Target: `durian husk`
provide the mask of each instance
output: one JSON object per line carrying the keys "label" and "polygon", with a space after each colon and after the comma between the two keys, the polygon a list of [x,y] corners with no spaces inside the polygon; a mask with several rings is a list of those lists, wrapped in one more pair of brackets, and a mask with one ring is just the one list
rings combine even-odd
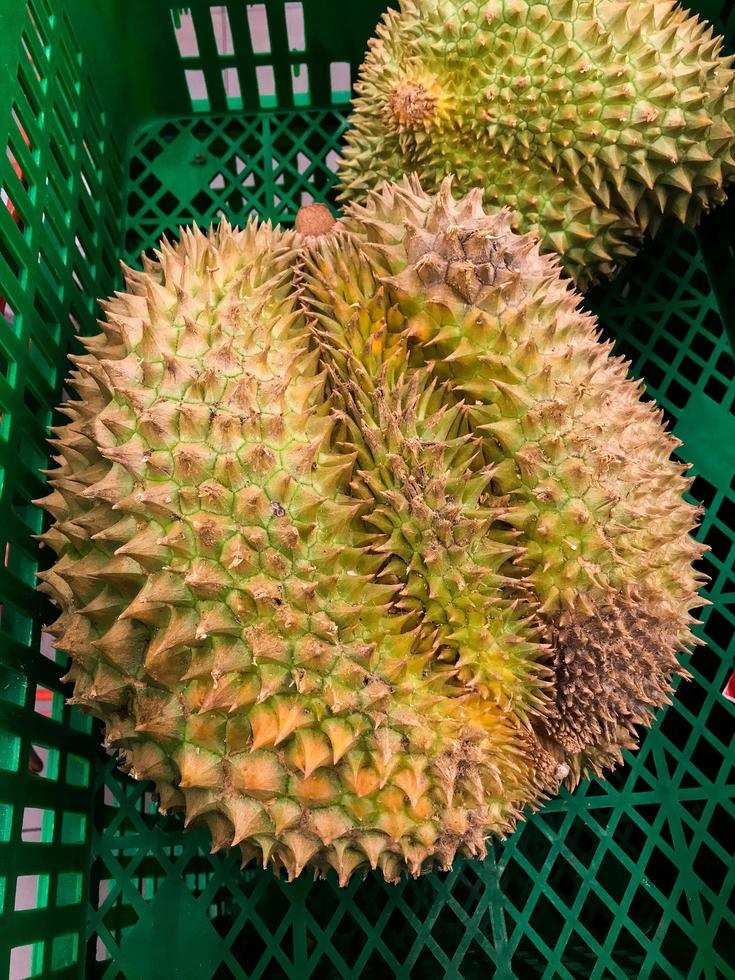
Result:
{"label": "durian husk", "polygon": [[140,273],[126,268],[126,289],[105,305],[100,334],[87,340],[69,381],[77,396],[60,407],[69,421],[55,430],[51,493],[42,502],[55,521],[41,540],[59,556],[40,584],[62,609],[52,631],[58,649],[70,654],[74,701],[104,721],[106,741],[133,777],[154,780],[162,808],[183,811],[187,825],[208,825],[214,849],[238,845],[243,855],[288,876],[336,871],[340,883],[376,868],[389,880],[452,864],[456,855],[482,857],[489,835],[509,833],[522,813],[588,771],[610,763],[668,694],[678,651],[686,646],[698,582],[690,564],[702,551],[689,536],[697,511],[681,499],[690,482],[669,456],[676,444],[577,305],[577,298],[532,237],[512,234],[508,212],[486,215],[478,192],[456,203],[448,181],[434,197],[409,180],[380,190],[319,237],[260,226],[183,231],[178,244],[165,241]]}

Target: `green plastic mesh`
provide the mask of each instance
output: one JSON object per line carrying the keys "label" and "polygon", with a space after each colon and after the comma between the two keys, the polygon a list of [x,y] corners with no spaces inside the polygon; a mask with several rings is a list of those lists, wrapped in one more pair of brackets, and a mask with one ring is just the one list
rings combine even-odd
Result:
{"label": "green plastic mesh", "polygon": [[[706,978],[733,977],[735,861],[734,708],[721,694],[735,655],[735,428],[733,362],[723,320],[733,253],[712,244],[731,239],[735,212],[729,207],[698,233],[674,230],[652,243],[623,275],[587,300],[668,416],[697,477],[692,494],[708,507],[700,534],[712,549],[703,563],[711,578],[701,630],[708,642],[687,662],[693,676],[609,781],[588,781],[529,818],[507,842],[495,842],[488,860],[390,887],[374,875],[341,891],[334,880],[288,884],[263,871],[241,870],[235,856],[209,854],[205,834],[183,832],[178,819],[158,816],[150,785],[132,782],[118,773],[86,719],[63,705],[62,673],[41,626],[55,615],[32,589],[40,557],[30,535],[40,530],[41,515],[28,502],[43,493],[44,431],[59,399],[66,351],[76,330],[93,330],[93,298],[116,287],[118,254],[132,263],[163,234],[194,220],[205,224],[223,214],[241,224],[251,212],[288,223],[305,200],[331,201],[335,160],[345,121],[344,99],[325,67],[304,94],[290,66],[320,56],[326,65],[356,60],[338,50],[340,24],[319,26],[328,2],[305,0],[305,32],[330,50],[292,51],[281,18],[290,5],[271,0],[266,10],[273,50],[259,54],[244,49],[243,4],[227,2],[233,52],[223,56],[205,0],[157,20],[150,7],[150,34],[172,79],[168,96],[177,112],[145,112],[127,144],[125,127],[97,101],[102,60],[92,64],[78,32],[94,28],[94,3],[31,0],[20,19],[0,12],[0,46],[15,44],[17,75],[0,79],[0,98],[6,90],[10,155],[0,161],[0,287],[5,319],[0,321],[0,601],[0,976],[179,978],[438,978]],[[179,56],[174,32],[191,12],[201,50],[189,64]],[[244,112],[226,114],[233,91],[216,87],[227,67],[237,67]],[[275,64],[276,95],[259,91],[254,64]],[[189,69],[203,72],[207,99],[186,85]],[[130,41],[117,38],[120,57]]]}
{"label": "green plastic mesh", "polygon": [[[20,52],[14,84],[0,108],[7,123],[7,150],[0,158],[0,488],[0,920],[0,975],[18,978],[41,975],[76,976],[85,947],[91,835],[96,740],[89,720],[65,707],[59,665],[41,626],[55,615],[34,590],[39,551],[31,535],[41,531],[42,515],[29,502],[45,491],[39,469],[47,465],[46,427],[50,425],[65,367],[64,354],[74,333],[94,327],[95,295],[108,289],[116,270],[124,179],[123,153],[107,130],[106,119],[63,10],[52,14],[50,3],[38,0],[21,22],[0,13],[0,37],[15,37]],[[7,76],[0,86],[0,94],[6,95]]]}

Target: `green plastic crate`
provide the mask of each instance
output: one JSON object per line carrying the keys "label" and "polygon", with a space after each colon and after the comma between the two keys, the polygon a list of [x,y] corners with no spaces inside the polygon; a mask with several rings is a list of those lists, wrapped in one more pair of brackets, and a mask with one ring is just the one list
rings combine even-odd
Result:
{"label": "green plastic crate", "polygon": [[[531,817],[507,843],[495,843],[487,860],[389,887],[375,875],[339,891],[335,881],[285,883],[264,872],[240,869],[235,856],[208,854],[206,835],[182,832],[178,819],[158,817],[149,784],[134,784],[116,772],[89,720],[63,704],[62,668],[42,629],[55,613],[34,590],[34,572],[47,560],[30,537],[41,530],[42,516],[28,501],[43,494],[46,442],[75,333],[94,331],[95,299],[119,285],[118,256],[132,263],[166,231],[193,220],[208,222],[221,213],[241,223],[251,211],[289,223],[304,200],[332,200],[333,171],[357,66],[383,5],[379,0],[340,0],[192,2],[186,9],[154,0],[0,0],[0,130],[9,148],[0,161],[0,412],[0,976],[172,978],[489,978],[714,978],[735,976],[735,864],[734,707],[720,696],[735,654],[735,431],[733,365],[727,334],[733,309],[735,209],[725,206],[695,233],[678,229],[654,242],[614,283],[588,300],[667,413],[697,476],[693,493],[709,507],[700,534],[713,549],[703,563],[711,577],[702,631],[709,642],[689,662],[694,677],[608,782],[591,780]],[[731,2],[700,7],[728,37],[735,37]]]}

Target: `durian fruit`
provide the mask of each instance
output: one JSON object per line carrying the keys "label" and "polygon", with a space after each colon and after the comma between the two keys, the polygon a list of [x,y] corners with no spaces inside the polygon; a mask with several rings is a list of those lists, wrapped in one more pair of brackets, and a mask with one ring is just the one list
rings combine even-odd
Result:
{"label": "durian fruit", "polygon": [[687,467],[668,458],[681,442],[665,432],[662,412],[641,399],[642,387],[626,378],[627,364],[600,340],[595,319],[578,308],[579,297],[559,274],[557,258],[541,254],[535,235],[515,236],[508,210],[486,215],[480,189],[455,202],[449,177],[437,196],[426,195],[415,177],[370,193],[366,204],[349,207],[343,226],[355,251],[370,262],[342,261],[344,247],[338,238],[321,240],[308,263],[322,339],[342,358],[359,358],[372,382],[361,379],[363,389],[380,388],[385,366],[397,362],[418,373],[427,372],[444,387],[443,402],[462,413],[460,432],[480,440],[483,464],[492,470],[489,492],[503,512],[489,533],[499,542],[517,544],[522,551],[500,568],[531,605],[549,648],[554,680],[546,710],[533,723],[538,734],[552,741],[572,785],[589,770],[597,772],[619,760],[621,748],[635,745],[635,724],[650,724],[650,707],[664,703],[672,674],[681,673],[675,654],[695,642],[689,630],[690,610],[701,604],[696,595],[702,577],[691,568],[704,549],[689,536],[698,511],[681,498],[691,482],[685,475]]}
{"label": "durian fruit", "polygon": [[704,210],[724,200],[724,184],[732,178],[735,117],[732,58],[720,56],[722,39],[671,0],[548,0],[400,0],[400,9],[386,12],[362,67],[339,175],[344,199],[358,202],[381,181],[416,172],[427,190],[435,192],[446,174],[455,173],[457,195],[484,186],[486,205],[509,205],[516,213],[516,229],[540,233],[543,250],[561,254],[563,267],[581,289],[613,272],[639,249],[643,233],[655,234],[666,218],[695,224]]}
{"label": "durian fruit", "polygon": [[135,778],[154,780],[162,809],[183,810],[187,825],[207,825],[215,848],[230,846],[293,879],[306,867],[321,875],[334,868],[341,883],[376,868],[389,880],[452,864],[456,855],[483,856],[489,835],[508,833],[521,814],[588,770],[609,764],[668,692],[677,650],[687,645],[697,582],[689,563],[700,551],[687,535],[697,512],[680,498],[688,482],[668,457],[675,443],[608,353],[551,258],[541,258],[534,240],[510,233],[507,213],[485,216],[477,194],[455,205],[448,182],[436,198],[407,182],[385,189],[325,233],[294,234],[251,222],[245,230],[186,231],[137,271],[126,270],[127,290],[106,303],[101,335],[87,339],[70,381],[78,396],[61,407],[69,421],[55,430],[56,463],[43,504],[55,520],[41,540],[59,556],[40,585],[63,610],[50,632],[70,660],[75,702],[104,721],[106,743]]}

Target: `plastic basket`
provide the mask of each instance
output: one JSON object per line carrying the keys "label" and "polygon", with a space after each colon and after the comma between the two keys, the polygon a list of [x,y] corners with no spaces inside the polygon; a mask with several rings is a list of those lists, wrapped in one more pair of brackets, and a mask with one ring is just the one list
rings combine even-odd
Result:
{"label": "plastic basket", "polygon": [[[240,222],[254,209],[263,216],[289,222],[306,196],[328,201],[351,82],[383,4],[373,0],[345,5],[339,0],[195,2],[182,11],[161,0],[4,0],[0,5],[0,129],[9,149],[0,162],[0,297],[0,481],[0,976],[172,978],[488,978],[734,977],[735,796],[732,737],[735,706],[720,696],[732,664],[735,615],[735,432],[733,366],[726,330],[733,281],[733,209],[709,217],[699,232],[675,231],[652,243],[624,275],[588,300],[667,413],[698,476],[693,493],[709,507],[700,533],[713,549],[704,563],[712,578],[703,630],[709,642],[689,662],[694,677],[608,782],[589,781],[532,816],[508,842],[495,844],[487,860],[390,887],[373,875],[340,891],[335,881],[283,883],[267,872],[240,869],[235,855],[209,855],[205,836],[159,816],[149,788],[118,775],[89,720],[63,704],[62,669],[42,629],[55,615],[33,588],[39,557],[31,535],[41,530],[42,515],[28,501],[42,495],[47,435],[75,333],[94,330],[95,302],[118,284],[117,257],[132,262],[165,231],[192,220],[208,222],[222,212]],[[727,33],[731,11],[713,3],[702,11]]]}

